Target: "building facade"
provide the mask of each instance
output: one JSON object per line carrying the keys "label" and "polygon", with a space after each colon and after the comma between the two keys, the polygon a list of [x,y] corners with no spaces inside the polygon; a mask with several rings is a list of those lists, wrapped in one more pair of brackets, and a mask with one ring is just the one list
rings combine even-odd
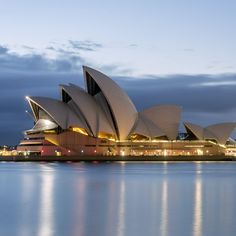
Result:
{"label": "building facade", "polygon": [[185,155],[221,155],[226,153],[227,149],[226,143],[235,127],[236,123],[224,123],[203,127],[187,122],[183,123],[186,129],[186,134],[181,138],[179,134],[179,127],[182,108],[175,105],[158,105],[138,112],[135,106],[129,97],[112,79],[100,72],[91,68],[83,66],[83,72],[85,84],[85,89],[73,84],[64,85],[60,85],[60,100],[43,97],[26,97],[31,108],[34,121],[34,126],[24,133],[24,138],[17,147],[19,153],[25,155],[122,155],[129,155],[133,156],[146,155],[158,156]]}

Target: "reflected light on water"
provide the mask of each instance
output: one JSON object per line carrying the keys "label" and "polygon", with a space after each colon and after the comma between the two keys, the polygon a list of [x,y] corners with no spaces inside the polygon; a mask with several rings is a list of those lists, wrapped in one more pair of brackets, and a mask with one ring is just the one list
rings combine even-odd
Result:
{"label": "reflected light on water", "polygon": [[201,176],[199,176],[199,172],[201,173],[201,169],[200,171],[201,165],[198,165],[198,167],[199,171],[197,171],[198,176],[196,177],[195,184],[195,191],[194,204],[193,229],[193,236],[201,236],[202,234],[202,183]]}
{"label": "reflected light on water", "polygon": [[[23,191],[20,193],[22,193],[21,200],[22,198],[24,202],[29,202],[33,196],[34,188],[34,179],[30,176],[26,174],[22,177],[23,186],[22,184]],[[28,227],[28,222],[27,217],[24,216],[26,215],[23,215],[22,222],[20,225],[19,234],[21,236],[31,236],[30,227]],[[28,206],[26,203],[23,210],[26,214],[30,212],[31,208],[31,206]]]}
{"label": "reflected light on water", "polygon": [[199,175],[202,173],[202,167],[201,162],[196,162],[196,174]]}
{"label": "reflected light on water", "polygon": [[42,165],[41,168],[41,174],[42,172],[41,181],[41,185],[40,200],[39,205],[40,203],[39,221],[39,225],[38,236],[49,236],[53,235],[53,227],[54,229],[53,222],[53,199],[54,179],[54,172],[52,167],[52,169],[48,167]]}
{"label": "reflected light on water", "polygon": [[186,163],[128,163],[124,165],[117,163],[103,163],[96,166],[92,163],[69,164],[29,163],[25,164],[19,163],[1,163],[0,168],[0,210],[0,236],[50,236],[54,235],[59,236],[127,236],[213,236],[235,236],[236,228],[235,220],[236,216],[236,163]]}
{"label": "reflected light on water", "polygon": [[[167,229],[168,225],[168,186],[167,179],[165,176],[163,181],[162,185],[162,189],[161,206],[161,218],[160,227],[161,235],[164,236],[168,235],[168,231],[167,233],[168,227]],[[163,171],[164,175],[166,175],[168,172],[168,164],[167,162],[163,162]]]}
{"label": "reflected light on water", "polygon": [[161,204],[162,204],[161,211],[161,220],[160,225],[161,235],[163,236],[167,236],[168,234],[167,230],[168,228],[168,184],[166,178],[163,182],[162,187],[162,191]]}
{"label": "reflected light on water", "polygon": [[118,236],[122,236],[126,234],[124,234],[125,228],[125,183],[123,179],[122,178],[120,185],[120,194],[119,198],[118,215],[118,230],[117,234]]}
{"label": "reflected light on water", "polygon": [[[76,236],[81,235],[85,235],[86,231],[85,230],[85,225],[86,211],[85,207],[86,197],[86,182],[84,178],[83,177],[78,179],[75,182],[76,195],[76,199],[78,199],[76,206],[77,206],[76,212],[74,218],[74,223],[75,227],[74,227],[72,235]],[[78,220],[79,218],[79,222],[78,224]]]}

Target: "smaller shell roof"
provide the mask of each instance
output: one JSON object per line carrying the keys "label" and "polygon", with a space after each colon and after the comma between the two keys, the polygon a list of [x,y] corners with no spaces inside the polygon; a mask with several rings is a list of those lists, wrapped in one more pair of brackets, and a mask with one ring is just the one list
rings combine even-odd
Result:
{"label": "smaller shell roof", "polygon": [[195,135],[197,139],[202,140],[204,137],[204,128],[198,125],[192,123],[186,122],[184,122],[185,129],[186,128],[187,128]]}
{"label": "smaller shell roof", "polygon": [[234,122],[229,122],[227,123],[220,123],[208,126],[205,129],[205,133],[204,135],[206,139],[208,138],[209,134],[209,133],[213,135],[220,144],[225,144],[226,142],[229,138],[231,134],[236,127],[236,123]]}
{"label": "smaller shell roof", "polygon": [[139,112],[138,119],[138,120],[135,126],[135,127],[131,133],[137,133],[142,135],[148,137],[152,138],[157,137],[165,136],[166,134],[150,120],[143,116]]}
{"label": "smaller shell roof", "polygon": [[178,134],[178,131],[180,120],[182,108],[178,106],[174,105],[159,105],[144,110],[140,112],[142,116],[151,121],[161,130],[162,130],[167,137],[171,140],[177,139],[176,138]]}
{"label": "smaller shell roof", "polygon": [[184,124],[186,128],[188,128],[197,138],[201,140],[206,139],[212,139],[216,140],[219,144],[223,144],[224,145],[229,138],[231,134],[236,127],[236,123],[235,122],[221,123],[211,125],[204,128],[198,125],[190,123],[185,122]]}
{"label": "smaller shell roof", "polygon": [[96,118],[97,110],[97,106],[92,96],[87,93],[81,88],[77,86],[73,85],[67,86],[69,85],[60,85],[61,89],[62,89],[68,94],[69,94],[72,99],[78,107],[81,112],[82,112],[83,118],[92,132],[94,136],[96,135],[97,121],[97,116]]}
{"label": "smaller shell roof", "polygon": [[82,128],[84,128],[84,126],[82,122],[76,115],[68,106],[67,104],[55,99],[44,97],[28,97],[28,100],[30,104],[35,117],[37,120],[37,111],[33,108],[32,104],[34,104],[39,107],[47,113],[62,129],[66,129],[70,127],[71,126],[78,126]]}
{"label": "smaller shell roof", "polygon": [[32,129],[25,131],[27,132],[31,132],[42,131],[47,130],[54,129],[59,126],[55,123],[49,120],[43,119],[39,119],[36,123]]}
{"label": "smaller shell roof", "polygon": [[82,113],[85,120],[87,124],[91,130],[94,136],[98,136],[99,131],[100,132],[104,132],[108,133],[113,134],[114,132],[109,123],[103,111],[94,98],[94,97],[89,94],[84,90],[78,86],[77,86],[73,84],[68,85],[60,85],[62,89],[63,89],[68,93],[79,109]]}

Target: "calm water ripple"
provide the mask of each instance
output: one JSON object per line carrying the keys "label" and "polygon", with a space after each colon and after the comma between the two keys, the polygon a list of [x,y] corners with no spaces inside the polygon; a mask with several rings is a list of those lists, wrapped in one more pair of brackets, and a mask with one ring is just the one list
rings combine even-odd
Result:
{"label": "calm water ripple", "polygon": [[7,236],[101,236],[141,236],[145,235],[176,236],[236,236],[236,226],[235,222],[236,216],[236,163],[232,162],[210,163],[105,163],[76,163],[72,164],[50,163],[0,163],[0,236]]}

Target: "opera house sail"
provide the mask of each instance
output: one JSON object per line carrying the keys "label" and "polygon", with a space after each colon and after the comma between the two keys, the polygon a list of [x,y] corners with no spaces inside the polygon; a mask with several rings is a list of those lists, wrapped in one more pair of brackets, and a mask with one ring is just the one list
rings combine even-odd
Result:
{"label": "opera house sail", "polygon": [[44,97],[32,96],[26,98],[32,111],[32,115],[34,123],[32,128],[24,132],[24,138],[17,147],[18,152],[26,155],[134,155],[215,155],[224,154],[226,149],[226,143],[235,127],[236,123],[224,123],[203,127],[187,122],[184,123],[186,131],[184,136],[179,136],[179,128],[181,117],[182,108],[175,105],[159,105],[148,108],[141,111],[137,111],[136,107],[125,91],[120,88],[112,79],[100,72],[89,67],[83,66],[83,73],[85,85],[85,89],[74,84],[60,85],[60,100]]}

